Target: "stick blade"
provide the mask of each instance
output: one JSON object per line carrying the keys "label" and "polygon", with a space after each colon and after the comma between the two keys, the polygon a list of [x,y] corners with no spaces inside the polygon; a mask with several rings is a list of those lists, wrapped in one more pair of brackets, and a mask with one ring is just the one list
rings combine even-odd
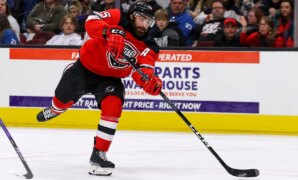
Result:
{"label": "stick blade", "polygon": [[259,176],[260,173],[258,169],[249,169],[243,170],[235,169],[229,168],[231,169],[228,169],[229,174],[230,174],[237,177],[255,177]]}
{"label": "stick blade", "polygon": [[32,173],[28,173],[24,175],[23,176],[27,179],[32,179],[33,178],[33,174]]}
{"label": "stick blade", "polygon": [[32,179],[33,178],[33,174],[30,172],[24,175],[14,174],[17,176],[24,179]]}

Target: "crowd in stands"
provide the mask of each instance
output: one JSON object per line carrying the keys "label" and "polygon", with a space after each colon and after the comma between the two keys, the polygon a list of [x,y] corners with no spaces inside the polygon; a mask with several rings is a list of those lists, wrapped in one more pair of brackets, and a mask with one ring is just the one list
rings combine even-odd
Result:
{"label": "crowd in stands", "polygon": [[[294,47],[294,0],[169,0],[165,1],[159,0],[146,0],[154,8],[156,24],[150,29],[149,34],[156,42],[161,47],[173,47],[177,46],[196,47]],[[94,11],[99,12],[114,8],[120,8],[125,14],[133,0],[122,0],[118,1],[112,0],[0,0],[0,44],[20,44],[25,45],[29,44],[48,45],[82,45],[88,38],[85,32],[85,21],[90,14]]]}

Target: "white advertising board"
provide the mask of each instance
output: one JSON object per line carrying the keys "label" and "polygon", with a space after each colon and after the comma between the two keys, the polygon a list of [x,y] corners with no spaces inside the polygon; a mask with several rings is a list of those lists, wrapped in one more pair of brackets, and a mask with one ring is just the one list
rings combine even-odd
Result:
{"label": "white advertising board", "polygon": [[[298,65],[298,61],[295,57],[298,52],[251,52],[197,51],[166,51],[161,51],[159,60],[156,63],[156,73],[163,81],[163,91],[175,104],[181,111],[196,112],[221,113],[287,115],[298,115],[298,85],[297,81],[298,73],[297,69]],[[0,99],[0,107],[44,107],[50,104],[55,88],[59,81],[65,67],[69,64],[74,62],[78,56],[78,49],[33,49],[1,48],[0,77],[1,90]],[[149,96],[136,86],[132,79],[129,77],[122,80],[126,89],[126,100],[124,106],[124,110],[149,111],[169,111],[172,109],[158,96]],[[73,108],[97,108],[97,104],[92,96],[88,95],[80,99]]]}

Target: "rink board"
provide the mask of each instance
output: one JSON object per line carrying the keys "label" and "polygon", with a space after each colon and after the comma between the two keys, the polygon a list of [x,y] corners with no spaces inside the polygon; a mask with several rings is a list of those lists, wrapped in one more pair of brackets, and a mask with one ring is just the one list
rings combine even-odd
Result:
{"label": "rink board", "polygon": [[[209,114],[187,113],[183,113],[199,132],[222,133],[256,133],[277,134],[298,135],[298,128],[297,124],[298,120],[298,116],[284,116],[254,115],[232,114]],[[41,110],[38,108],[0,108],[1,117],[8,126],[27,127],[67,128],[88,129],[96,129],[98,124],[100,111],[86,110],[69,110],[65,113],[51,121],[40,123],[36,121],[36,114]],[[119,130],[171,131],[181,131],[190,132],[189,128],[177,114],[173,112],[165,112],[161,113],[151,112],[136,112],[124,111],[118,126]]]}
{"label": "rink board", "polygon": [[[298,65],[297,57],[298,52],[274,51],[263,52],[251,51],[194,51],[188,50],[182,51],[162,50],[156,65],[155,71],[163,81],[163,91],[171,100],[199,130],[211,132],[254,132],[298,134],[298,85],[297,81],[298,73],[297,69]],[[0,116],[11,126],[46,127],[69,128],[96,128],[100,113],[97,109],[95,98],[89,95],[84,96],[66,113],[54,120],[46,123],[36,123],[36,115],[42,108],[50,105],[55,88],[61,77],[64,68],[78,58],[78,49],[12,48],[0,48],[1,59],[0,66]],[[190,131],[182,120],[160,96],[151,96],[143,92],[141,88],[137,87],[129,76],[123,80],[126,91],[126,99],[119,129],[133,130],[184,131]]]}

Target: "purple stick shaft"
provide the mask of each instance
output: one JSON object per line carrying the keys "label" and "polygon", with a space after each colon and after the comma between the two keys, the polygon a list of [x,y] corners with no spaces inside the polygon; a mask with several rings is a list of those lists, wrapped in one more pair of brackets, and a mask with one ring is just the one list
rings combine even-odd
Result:
{"label": "purple stick shaft", "polygon": [[23,156],[15,142],[12,137],[5,125],[1,118],[0,119],[0,125],[4,131],[14,148],[19,157],[25,168],[27,170],[27,174],[23,175],[26,179],[30,179],[34,176],[33,175],[30,169]]}

